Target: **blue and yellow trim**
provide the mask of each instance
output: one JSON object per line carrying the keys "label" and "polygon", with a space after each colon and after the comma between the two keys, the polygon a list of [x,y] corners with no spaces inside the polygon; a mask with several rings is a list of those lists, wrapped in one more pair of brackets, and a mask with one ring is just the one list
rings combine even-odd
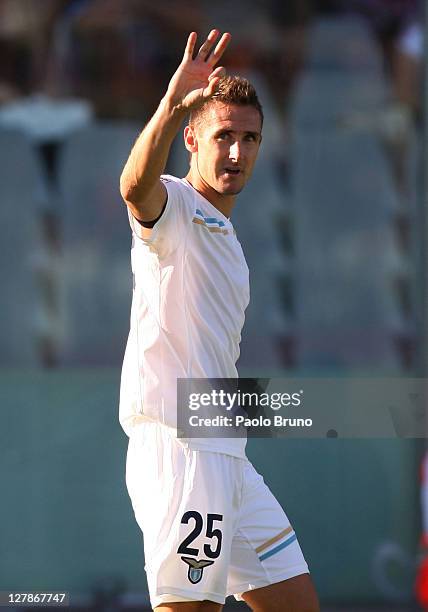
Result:
{"label": "blue and yellow trim", "polygon": [[202,211],[196,208],[195,215],[192,219],[193,223],[201,225],[210,232],[215,233],[221,233],[225,235],[229,234],[229,231],[225,227],[225,223],[221,220],[217,219],[213,217],[204,217]]}
{"label": "blue and yellow trim", "polygon": [[261,562],[268,558],[276,554],[297,540],[297,537],[293,529],[290,525],[275,536],[261,545],[256,548],[256,552],[258,555]]}

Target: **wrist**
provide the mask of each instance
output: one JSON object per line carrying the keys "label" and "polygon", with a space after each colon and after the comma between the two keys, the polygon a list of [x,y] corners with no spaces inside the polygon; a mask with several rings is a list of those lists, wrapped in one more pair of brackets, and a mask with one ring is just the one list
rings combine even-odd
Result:
{"label": "wrist", "polygon": [[166,112],[168,116],[174,119],[181,121],[185,118],[189,111],[179,103],[178,103],[167,93],[162,99],[160,103],[160,108],[164,112]]}

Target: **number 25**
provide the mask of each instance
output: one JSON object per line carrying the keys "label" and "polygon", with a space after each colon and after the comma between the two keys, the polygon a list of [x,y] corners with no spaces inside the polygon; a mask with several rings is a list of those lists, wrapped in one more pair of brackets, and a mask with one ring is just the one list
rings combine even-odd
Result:
{"label": "number 25", "polygon": [[[203,517],[198,511],[187,511],[183,516],[181,520],[181,524],[188,524],[192,518],[195,522],[194,527],[190,534],[183,540],[176,553],[182,554],[198,556],[199,552],[199,549],[188,546],[199,536],[203,529]],[[217,514],[207,514],[207,518],[206,537],[211,539],[216,537],[217,541],[216,549],[212,549],[210,545],[206,544],[203,546],[204,553],[208,558],[213,559],[217,558],[220,555],[222,542],[222,532],[219,528],[213,529],[213,525],[214,521],[223,521],[223,515]]]}

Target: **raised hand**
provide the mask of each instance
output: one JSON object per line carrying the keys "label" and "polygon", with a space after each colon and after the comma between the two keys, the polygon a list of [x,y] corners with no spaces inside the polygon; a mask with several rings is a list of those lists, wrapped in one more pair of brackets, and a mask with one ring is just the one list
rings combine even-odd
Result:
{"label": "raised hand", "polygon": [[[189,36],[182,61],[169,83],[168,90],[155,113],[138,138],[125,165],[120,182],[121,195],[135,218],[141,221],[150,221],[159,217],[166,201],[166,187],[159,179],[164,171],[172,143],[178,132],[185,114],[198,107],[215,94],[220,78],[226,73],[223,67],[215,67],[222,56],[231,38],[231,34],[225,33],[219,38],[218,30],[212,30],[193,59],[197,36],[193,31]],[[147,238],[152,230],[147,228],[141,228],[142,235]]]}
{"label": "raised hand", "polygon": [[230,33],[224,33],[214,48],[220,33],[214,29],[210,33],[193,59],[194,51],[198,35],[194,31],[189,35],[182,61],[169,84],[167,94],[173,105],[183,110],[189,111],[201,105],[215,94],[220,78],[225,75],[225,69],[220,66],[215,68],[230,41],[231,37]]}

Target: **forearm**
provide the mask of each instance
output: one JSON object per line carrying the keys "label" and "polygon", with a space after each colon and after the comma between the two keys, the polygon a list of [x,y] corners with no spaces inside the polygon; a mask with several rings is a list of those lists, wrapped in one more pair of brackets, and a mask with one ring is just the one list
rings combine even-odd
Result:
{"label": "forearm", "polygon": [[168,97],[164,97],[155,113],[138,138],[125,165],[120,181],[121,194],[125,201],[142,212],[151,213],[146,209],[151,205],[147,200],[159,184],[159,177],[164,171],[172,143],[180,128],[182,122],[187,112],[173,106]]}

